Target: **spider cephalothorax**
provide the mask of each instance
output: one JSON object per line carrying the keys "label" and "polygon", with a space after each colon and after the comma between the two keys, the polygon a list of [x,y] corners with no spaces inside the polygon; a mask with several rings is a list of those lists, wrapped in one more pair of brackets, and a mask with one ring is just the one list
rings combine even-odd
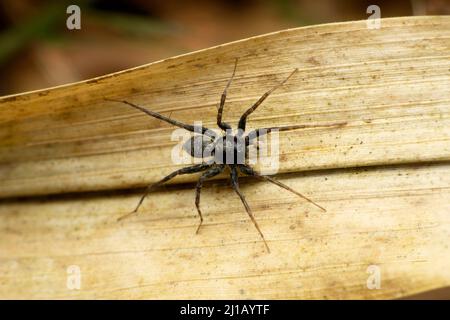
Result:
{"label": "spider cephalothorax", "polygon": [[294,193],[324,211],[325,209],[308,198],[288,186],[269,176],[262,175],[254,171],[246,162],[249,146],[259,137],[274,131],[285,131],[297,129],[325,127],[335,127],[345,125],[345,122],[316,124],[303,124],[280,127],[270,127],[253,130],[245,134],[247,117],[276,89],[284,84],[297,70],[296,69],[286,78],[261,96],[239,119],[237,133],[233,134],[230,125],[222,120],[222,115],[228,89],[235,74],[238,59],[236,59],[233,72],[222,94],[217,115],[217,125],[225,134],[219,136],[211,130],[205,127],[185,124],[127,101],[122,100],[106,99],[112,101],[124,103],[146,113],[151,116],[192,132],[197,133],[183,145],[184,150],[194,157],[203,159],[202,163],[179,169],[175,171],[148,187],[133,211],[119,219],[119,220],[136,213],[146,196],[154,189],[178,175],[202,172],[196,186],[196,196],[195,203],[200,220],[196,233],[198,233],[203,222],[203,218],[200,208],[200,193],[204,181],[223,172],[225,168],[229,168],[230,172],[231,184],[241,200],[249,216],[260,235],[268,252],[270,250],[264,237],[243,194],[239,189],[238,172],[265,180]]}

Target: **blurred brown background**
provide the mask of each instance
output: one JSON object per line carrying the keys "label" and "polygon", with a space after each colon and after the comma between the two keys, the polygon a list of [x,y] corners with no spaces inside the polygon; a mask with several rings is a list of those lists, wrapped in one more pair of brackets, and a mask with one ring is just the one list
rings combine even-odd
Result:
{"label": "blurred brown background", "polygon": [[[229,0],[213,1],[209,0],[183,1],[146,0],[118,1],[97,0],[87,1],[1,0],[0,5],[0,95],[4,95],[32,90],[78,81],[204,48],[228,42],[283,29],[321,23],[366,19],[369,15],[365,12],[368,5],[375,4],[381,7],[381,17],[450,14],[450,0],[415,0],[379,1],[349,0],[345,1],[323,0]],[[66,7],[71,4],[77,4],[81,9],[81,30],[67,30],[66,25]]]}

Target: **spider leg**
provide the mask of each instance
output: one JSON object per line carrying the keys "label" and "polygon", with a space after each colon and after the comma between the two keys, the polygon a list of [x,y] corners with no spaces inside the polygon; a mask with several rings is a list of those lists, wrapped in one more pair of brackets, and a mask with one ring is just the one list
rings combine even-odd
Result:
{"label": "spider leg", "polygon": [[186,124],[176,120],[170,118],[156,112],[150,110],[138,105],[125,100],[119,100],[107,98],[104,98],[105,100],[110,101],[122,103],[126,104],[147,114],[153,117],[166,122],[173,125],[180,127],[184,129],[193,132],[197,133],[196,132],[200,133],[199,130],[200,128],[201,133],[209,136],[213,136],[208,132],[212,132],[207,128],[202,126],[195,126]]}
{"label": "spider leg", "polygon": [[209,169],[202,174],[199,179],[196,186],[196,196],[195,203],[200,219],[200,221],[196,231],[197,235],[203,222],[203,217],[200,208],[200,199],[201,189],[203,185],[203,182],[207,179],[215,176],[219,174],[224,170],[225,166],[226,165],[221,165],[217,166],[214,166]]}
{"label": "spider leg", "polygon": [[273,178],[269,176],[265,176],[258,173],[254,171],[251,167],[244,165],[239,165],[239,168],[241,172],[247,175],[256,177],[263,180],[266,180],[272,183],[293,193],[299,196],[312,204],[325,212],[326,212],[326,209],[316,203],[302,194],[294,190],[288,186]]}
{"label": "spider leg", "polygon": [[248,146],[254,139],[269,133],[272,131],[287,131],[299,129],[317,128],[338,127],[344,126],[348,123],[346,122],[333,122],[335,123],[312,124],[311,125],[305,124],[288,126],[278,127],[273,127],[256,129],[249,132],[245,138],[245,142]]}
{"label": "spider leg", "polygon": [[222,115],[227,93],[227,91],[234,77],[237,66],[238,60],[238,58],[236,58],[233,72],[221,96],[221,99],[217,115],[217,124],[222,130],[226,131],[227,129],[231,129],[231,127],[229,124],[222,121]]}
{"label": "spider leg", "polygon": [[268,252],[270,254],[270,250],[268,245],[262,232],[259,227],[247,202],[244,196],[240,190],[238,180],[238,176],[236,166],[230,166],[231,170],[231,180],[232,186],[233,188],[240,198],[249,216],[260,235]]}
{"label": "spider leg", "polygon": [[198,172],[203,171],[211,167],[211,164],[205,163],[201,163],[203,164],[199,164],[179,169],[171,173],[159,181],[155,183],[148,186],[145,192],[140,199],[135,209],[129,213],[125,215],[118,218],[118,221],[122,220],[137,212],[139,208],[143,202],[146,196],[156,188],[178,175],[194,173]]}
{"label": "spider leg", "polygon": [[298,69],[294,69],[286,79],[276,85],[271,89],[265,93],[259,98],[257,102],[252,105],[248,110],[244,112],[241,117],[238,124],[238,129],[241,129],[243,133],[245,131],[247,118],[251,113],[255,111],[262,102],[274,91],[278,88],[285,84],[288,80]]}

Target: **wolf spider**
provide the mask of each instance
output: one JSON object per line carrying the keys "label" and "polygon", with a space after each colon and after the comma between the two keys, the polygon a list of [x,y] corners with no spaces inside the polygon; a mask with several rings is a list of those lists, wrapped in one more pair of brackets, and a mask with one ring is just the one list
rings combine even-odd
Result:
{"label": "wolf spider", "polygon": [[[233,72],[222,94],[217,115],[217,126],[226,133],[217,137],[212,131],[205,127],[188,125],[125,100],[105,99],[111,101],[124,103],[153,117],[198,134],[187,141],[183,148],[187,152],[193,157],[204,160],[204,155],[207,150],[212,158],[199,164],[194,165],[176,170],[157,182],[148,186],[134,210],[118,219],[121,220],[137,212],[147,195],[156,188],[178,175],[203,172],[196,185],[196,194],[195,203],[200,221],[196,230],[197,235],[203,222],[203,217],[200,208],[200,194],[204,181],[223,172],[227,166],[230,170],[231,184],[244,206],[248,215],[256,228],[268,252],[270,252],[269,247],[261,230],[246,200],[239,187],[238,176],[238,170],[243,174],[268,181],[299,196],[320,209],[326,211],[323,207],[281,182],[271,177],[256,172],[241,159],[247,159],[249,146],[255,139],[272,131],[285,131],[308,128],[338,127],[347,124],[343,122],[316,124],[304,124],[279,127],[272,127],[256,129],[245,135],[247,117],[256,110],[267,97],[275,90],[285,84],[288,80],[297,70],[292,71],[285,79],[266,92],[248,109],[241,116],[238,123],[238,130],[237,134],[232,134],[230,125],[222,120],[222,115],[228,89],[235,75],[238,59],[236,59]],[[222,162],[224,158],[228,158],[226,162]]]}

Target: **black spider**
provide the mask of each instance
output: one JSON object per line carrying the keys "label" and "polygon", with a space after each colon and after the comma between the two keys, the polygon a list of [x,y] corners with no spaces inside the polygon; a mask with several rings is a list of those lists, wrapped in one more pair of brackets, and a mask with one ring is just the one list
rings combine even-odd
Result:
{"label": "black spider", "polygon": [[[217,115],[217,125],[226,133],[217,137],[214,132],[202,126],[194,126],[182,123],[127,101],[122,100],[106,99],[112,101],[124,103],[146,113],[151,116],[187,130],[196,133],[184,146],[185,150],[195,157],[204,159],[203,163],[190,166],[175,171],[148,187],[133,211],[123,216],[119,220],[137,212],[146,196],[157,187],[178,175],[194,173],[204,171],[197,182],[195,203],[200,219],[196,232],[197,234],[203,222],[203,218],[200,208],[200,193],[204,181],[223,172],[226,167],[230,169],[231,184],[241,200],[249,216],[260,235],[268,252],[271,252],[263,235],[244,196],[239,188],[238,177],[238,168],[241,173],[271,182],[301,197],[324,211],[325,209],[310,199],[271,177],[262,175],[256,172],[244,162],[247,158],[249,145],[258,137],[276,130],[283,131],[306,128],[333,127],[344,125],[346,122],[305,125],[296,125],[280,127],[272,127],[253,130],[244,136],[247,117],[276,89],[284,84],[297,70],[296,69],[284,80],[262,95],[240,118],[238,125],[238,131],[235,135],[231,133],[231,126],[227,123],[222,121],[222,115],[228,89],[235,74],[238,59],[236,59],[233,72],[222,94]],[[210,155],[209,159],[205,161],[205,153]]]}

